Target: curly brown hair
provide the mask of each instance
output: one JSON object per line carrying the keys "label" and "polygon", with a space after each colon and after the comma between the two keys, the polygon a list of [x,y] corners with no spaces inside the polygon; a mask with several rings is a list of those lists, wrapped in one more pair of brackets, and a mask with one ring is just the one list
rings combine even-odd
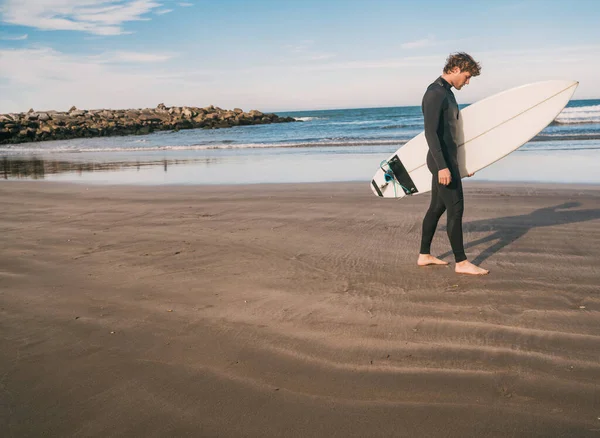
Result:
{"label": "curly brown hair", "polygon": [[457,52],[449,55],[446,61],[446,64],[443,71],[445,73],[450,73],[456,66],[463,72],[467,72],[471,73],[471,76],[476,76],[480,75],[481,65],[477,62],[469,55],[463,52]]}

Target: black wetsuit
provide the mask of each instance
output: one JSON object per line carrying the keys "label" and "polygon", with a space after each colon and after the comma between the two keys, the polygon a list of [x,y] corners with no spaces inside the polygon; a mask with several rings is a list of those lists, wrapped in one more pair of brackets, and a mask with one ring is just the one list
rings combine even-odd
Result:
{"label": "black wetsuit", "polygon": [[[425,134],[429,149],[427,156],[427,165],[432,175],[432,192],[431,203],[423,221],[420,254],[430,254],[430,247],[439,219],[443,213],[447,210],[447,232],[455,258],[457,263],[466,260],[463,242],[462,221],[464,208],[463,193],[457,158],[457,140],[460,136],[460,112],[454,96],[451,90],[451,85],[440,76],[428,88],[423,98],[422,104],[425,126]],[[450,170],[451,176],[451,183],[447,186],[438,183],[438,171],[446,168]]]}

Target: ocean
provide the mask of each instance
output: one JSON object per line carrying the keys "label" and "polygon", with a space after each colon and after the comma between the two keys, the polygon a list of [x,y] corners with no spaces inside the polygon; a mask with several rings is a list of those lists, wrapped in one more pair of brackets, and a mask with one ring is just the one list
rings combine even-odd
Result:
{"label": "ocean", "polygon": [[[424,129],[420,106],[401,107],[282,112],[276,114],[295,118],[301,122],[207,130],[200,129],[155,133],[142,136],[112,137],[6,145],[0,145],[0,175],[5,179],[23,179],[114,184],[228,184],[351,181],[369,181],[381,161]],[[473,179],[495,181],[525,181],[600,184],[600,100],[573,100],[549,126],[516,152],[478,173]]]}

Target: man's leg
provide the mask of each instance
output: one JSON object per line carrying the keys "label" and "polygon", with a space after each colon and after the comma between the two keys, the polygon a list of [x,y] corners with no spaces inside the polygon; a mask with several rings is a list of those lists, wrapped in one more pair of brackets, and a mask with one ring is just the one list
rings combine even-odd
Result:
{"label": "man's leg", "polygon": [[443,201],[447,209],[447,232],[455,259],[456,263],[455,272],[474,275],[486,275],[489,271],[476,266],[467,260],[464,248],[463,237],[462,222],[464,210],[464,199],[461,179],[453,176],[452,182],[447,186],[440,185],[439,190],[439,196]]}
{"label": "man's leg", "polygon": [[433,175],[432,180],[432,192],[430,205],[422,224],[422,229],[421,248],[417,264],[420,266],[433,265],[431,264],[447,265],[447,263],[430,255],[430,247],[439,219],[446,209],[445,205],[439,195],[437,176]]}
{"label": "man's leg", "polygon": [[462,186],[462,181],[458,178],[453,177],[452,182],[447,186],[440,186],[440,197],[442,198],[447,209],[447,232],[451,247],[454,254],[456,263],[459,263],[467,259],[464,248],[463,239],[462,221],[464,210],[464,200]]}

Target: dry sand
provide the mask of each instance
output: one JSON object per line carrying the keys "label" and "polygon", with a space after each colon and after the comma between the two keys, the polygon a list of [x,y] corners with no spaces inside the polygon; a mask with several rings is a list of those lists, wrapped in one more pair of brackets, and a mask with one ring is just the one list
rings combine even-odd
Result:
{"label": "dry sand", "polygon": [[[468,257],[492,271],[488,277],[457,276],[451,267],[416,267],[421,221],[429,200],[427,195],[398,201],[377,199],[363,183],[199,187],[109,187],[27,182],[0,183],[2,249],[0,253],[0,436],[148,436],[297,437],[320,436],[471,437],[600,436],[600,187],[567,186],[466,184],[465,238]],[[446,236],[441,225],[432,249],[450,261]]]}

